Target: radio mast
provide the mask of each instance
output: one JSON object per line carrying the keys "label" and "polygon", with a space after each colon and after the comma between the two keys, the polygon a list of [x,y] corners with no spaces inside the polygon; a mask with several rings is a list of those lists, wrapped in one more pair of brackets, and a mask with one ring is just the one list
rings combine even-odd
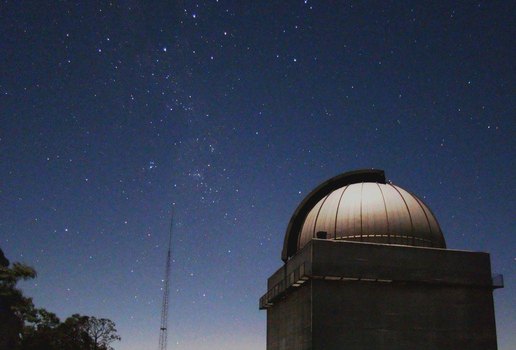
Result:
{"label": "radio mast", "polygon": [[171,248],[172,242],[173,220],[173,216],[171,216],[168,247],[166,262],[165,275],[164,281],[163,296],[161,315],[160,333],[159,340],[159,350],[167,350],[168,321],[169,297],[169,285],[171,265]]}

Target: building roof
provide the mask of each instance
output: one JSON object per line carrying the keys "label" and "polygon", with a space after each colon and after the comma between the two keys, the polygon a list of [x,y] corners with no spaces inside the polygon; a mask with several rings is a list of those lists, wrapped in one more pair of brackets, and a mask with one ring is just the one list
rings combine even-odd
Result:
{"label": "building roof", "polygon": [[360,170],[344,173],[326,181],[311,192],[300,204],[294,213],[287,228],[282,254],[282,258],[285,262],[313,238],[337,239],[364,242],[445,248],[446,244],[440,227],[434,215],[421,199],[398,186],[386,183],[384,170]]}

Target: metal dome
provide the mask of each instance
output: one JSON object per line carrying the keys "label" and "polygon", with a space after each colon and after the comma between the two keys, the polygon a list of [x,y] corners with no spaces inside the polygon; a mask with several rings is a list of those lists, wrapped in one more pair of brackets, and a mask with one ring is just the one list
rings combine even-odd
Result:
{"label": "metal dome", "polygon": [[295,212],[288,226],[282,255],[282,259],[286,261],[313,238],[320,238],[389,244],[444,248],[446,247],[443,235],[437,220],[429,208],[416,196],[397,186],[386,183],[384,172],[380,170],[360,170],[343,174],[333,178],[320,185],[304,199]]}

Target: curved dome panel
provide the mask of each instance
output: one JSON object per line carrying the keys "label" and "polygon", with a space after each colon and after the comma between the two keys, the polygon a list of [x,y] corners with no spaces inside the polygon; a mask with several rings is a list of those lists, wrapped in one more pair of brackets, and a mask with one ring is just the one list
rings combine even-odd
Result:
{"label": "curved dome panel", "polygon": [[[397,186],[385,182],[383,171],[373,170],[367,170],[343,174],[330,180],[313,191],[301,204],[296,211],[287,230],[282,258],[285,260],[292,256],[312,239],[316,237],[330,239],[416,246],[446,248],[444,238],[437,221],[429,208],[416,196]],[[353,178],[346,178],[347,174],[352,174]],[[361,178],[360,174],[366,175]]]}

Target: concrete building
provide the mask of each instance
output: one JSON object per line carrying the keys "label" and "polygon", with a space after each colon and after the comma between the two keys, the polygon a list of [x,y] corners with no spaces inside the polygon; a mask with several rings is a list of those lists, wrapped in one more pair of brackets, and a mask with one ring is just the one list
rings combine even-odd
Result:
{"label": "concrete building", "polygon": [[267,309],[267,350],[350,350],[354,349],[431,350],[493,350],[497,348],[493,299],[493,289],[503,286],[503,281],[492,279],[489,254],[447,249],[441,229],[434,215],[421,199],[399,187],[385,182],[384,172],[380,170],[362,170],[343,174],[333,178],[320,185],[303,200],[294,213],[287,228],[282,255],[283,265],[268,280],[268,291],[260,300],[260,309]]}

